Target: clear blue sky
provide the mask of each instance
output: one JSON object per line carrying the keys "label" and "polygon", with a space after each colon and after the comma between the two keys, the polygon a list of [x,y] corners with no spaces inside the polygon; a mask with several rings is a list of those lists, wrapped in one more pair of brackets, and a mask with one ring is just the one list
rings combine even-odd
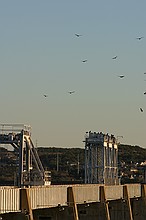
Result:
{"label": "clear blue sky", "polygon": [[[146,57],[146,0],[124,0],[120,1],[114,0],[73,0],[75,1],[67,0],[24,0],[6,0],[0,2],[0,102],[0,123],[20,123],[32,125],[32,137],[34,142],[37,140],[39,146],[83,147],[84,135],[86,131],[99,131],[125,137],[119,141],[126,144],[137,145],[142,147],[146,147],[146,97],[144,93],[146,90]],[[73,90],[76,92],[71,95],[67,92]],[[141,36],[145,37],[138,41],[136,38]],[[140,112],[139,107],[144,108],[144,112]],[[118,75],[125,75],[123,79],[119,78]],[[75,33],[83,35],[76,38]],[[47,99],[42,95],[48,94]],[[87,59],[86,64],[81,61]],[[111,59],[117,55],[117,59]]]}

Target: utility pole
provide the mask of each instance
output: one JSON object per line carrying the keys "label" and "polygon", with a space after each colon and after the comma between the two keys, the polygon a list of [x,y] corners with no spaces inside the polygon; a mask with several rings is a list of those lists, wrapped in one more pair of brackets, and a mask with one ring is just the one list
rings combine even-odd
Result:
{"label": "utility pole", "polygon": [[77,172],[79,176],[79,164],[80,166],[79,157],[79,153],[78,156],[77,169],[78,171]]}
{"label": "utility pole", "polygon": [[56,163],[57,169],[57,173],[59,170],[59,154],[57,152],[57,165]]}

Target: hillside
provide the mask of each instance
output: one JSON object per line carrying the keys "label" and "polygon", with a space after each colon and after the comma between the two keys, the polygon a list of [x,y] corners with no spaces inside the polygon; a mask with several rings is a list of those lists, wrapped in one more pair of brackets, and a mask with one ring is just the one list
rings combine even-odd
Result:
{"label": "hillside", "polygon": [[139,163],[146,160],[146,149],[144,148],[142,148],[138,146],[134,146],[121,144],[121,146],[120,144],[118,148],[119,154],[118,152],[119,157],[119,161],[125,161],[127,163],[131,163],[131,161]]}
{"label": "hillside", "polygon": [[[78,162],[79,159],[80,165],[84,165],[84,149],[82,148],[54,148],[56,147],[42,148],[41,147],[37,149],[38,151],[38,153],[43,163],[44,167],[48,167],[51,169],[55,169],[56,164],[57,160],[57,153],[58,155],[60,165],[60,169],[64,169],[64,167],[66,167],[68,163],[70,164],[74,164]],[[121,144],[118,147],[118,159],[119,163],[123,161],[130,165],[131,161],[135,162],[140,163],[146,160],[146,149],[138,146],[134,146]]]}
{"label": "hillside", "polygon": [[[38,153],[43,165],[44,169],[50,170],[52,174],[52,183],[57,184],[74,182],[75,183],[84,183],[84,148],[62,148],[48,147],[50,148],[39,147],[37,149]],[[119,175],[123,174],[124,181],[128,182],[127,178],[130,178],[131,174],[131,168],[137,168],[140,164],[146,160],[146,149],[142,148],[138,146],[134,146],[121,144],[118,148],[119,150],[118,157]],[[3,185],[6,181],[14,183],[14,177],[18,168],[18,160],[16,156],[13,151],[8,151],[7,149],[0,147],[0,174],[1,172],[0,181],[0,185]],[[139,182],[142,180],[136,177],[135,181]],[[4,171],[7,170],[7,172]]]}
{"label": "hillside", "polygon": [[[52,147],[48,148],[38,148],[38,152],[44,167],[49,168],[52,172],[52,182],[54,183],[61,182],[65,183],[66,182],[75,181],[84,182],[84,149],[80,148],[57,148]],[[125,178],[129,183],[129,180],[127,180],[127,175],[129,179],[131,175],[131,174],[130,170],[136,166],[139,166],[142,161],[143,163],[146,159],[146,149],[142,148],[138,146],[134,146],[121,144],[118,148],[119,153],[118,154],[118,158],[119,174],[120,176],[122,172],[124,172],[126,177],[122,177]],[[137,178],[136,181],[141,181],[141,179]]]}

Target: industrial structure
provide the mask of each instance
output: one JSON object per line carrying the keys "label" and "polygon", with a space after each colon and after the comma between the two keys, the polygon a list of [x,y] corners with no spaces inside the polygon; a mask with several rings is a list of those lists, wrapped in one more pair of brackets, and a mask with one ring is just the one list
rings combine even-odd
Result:
{"label": "industrial structure", "polygon": [[86,132],[85,139],[85,183],[94,183],[110,185],[117,185],[119,184],[118,175],[118,146],[117,139],[113,136],[115,135],[103,134],[102,132],[98,133],[89,131],[91,132]]}
{"label": "industrial structure", "polygon": [[0,219],[3,220],[52,220],[98,220],[96,219],[104,220],[146,220],[146,184],[136,184],[118,185],[106,186],[102,184],[75,184],[73,185],[62,185],[38,186],[26,188],[8,187],[0,187]]}
{"label": "industrial structure", "polygon": [[19,124],[0,124],[0,144],[7,145],[11,145],[14,149],[14,150],[18,157],[18,169],[16,177],[16,185],[19,187],[29,186],[42,185],[49,185],[50,183],[50,173],[49,171],[45,171],[40,160],[31,138],[31,127],[27,125]]}
{"label": "industrial structure", "polygon": [[105,220],[145,220],[146,214],[146,184],[136,184],[118,185],[118,170],[117,166],[118,150],[118,146],[117,139],[112,135],[94,132],[87,132],[85,138],[85,182],[89,184],[57,185],[50,185],[50,171],[45,172],[31,138],[31,127],[29,126],[17,124],[13,125],[7,124],[0,124],[0,145],[11,145],[18,156],[18,182],[17,186],[0,186],[0,220],[27,220],[44,220],[48,219],[53,220],[92,220],[96,219]]}

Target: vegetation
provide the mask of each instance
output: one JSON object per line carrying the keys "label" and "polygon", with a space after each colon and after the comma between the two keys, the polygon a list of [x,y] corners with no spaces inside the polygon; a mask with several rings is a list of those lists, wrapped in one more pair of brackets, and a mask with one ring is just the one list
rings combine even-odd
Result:
{"label": "vegetation", "polygon": [[119,161],[124,161],[128,164],[130,164],[132,160],[132,162],[135,162],[140,163],[146,160],[146,149],[144,148],[142,148],[138,146],[125,145],[121,144],[118,149]]}
{"label": "vegetation", "polygon": [[52,174],[52,183],[56,184],[59,183],[79,182],[82,183],[84,178],[84,149],[78,148],[57,148],[52,147],[48,148],[38,148],[37,150],[41,160],[44,168],[51,170]]}
{"label": "vegetation", "polygon": [[[44,169],[50,170],[52,174],[52,184],[79,183],[84,183],[84,148],[60,148],[50,147],[48,148],[42,147],[37,148],[40,159],[42,162]],[[146,149],[142,148],[138,146],[134,146],[121,144],[118,148],[119,152],[118,156],[119,166],[119,175],[123,175],[122,178],[122,183],[132,181],[141,182],[142,180],[134,174],[135,176],[134,180],[130,179],[131,175],[131,169],[140,166],[140,163],[146,161]],[[9,151],[7,149],[0,147],[0,174],[1,172],[0,181],[0,185],[8,184],[8,180],[13,186],[14,181],[14,177],[18,168],[18,159],[16,153],[17,152]]]}

